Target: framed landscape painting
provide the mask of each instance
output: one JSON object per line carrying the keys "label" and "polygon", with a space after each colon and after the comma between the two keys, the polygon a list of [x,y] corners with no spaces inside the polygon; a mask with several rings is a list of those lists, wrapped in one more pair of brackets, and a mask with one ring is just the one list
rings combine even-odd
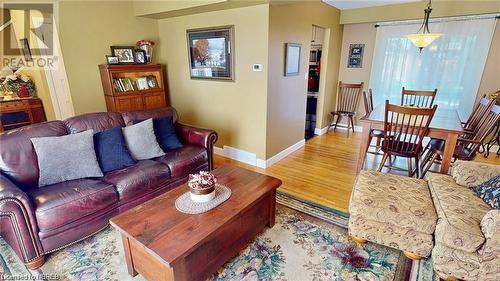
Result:
{"label": "framed landscape painting", "polygon": [[234,81],[234,26],[219,27],[200,29],[187,30],[188,49],[190,68],[190,77],[193,79],[210,79]]}

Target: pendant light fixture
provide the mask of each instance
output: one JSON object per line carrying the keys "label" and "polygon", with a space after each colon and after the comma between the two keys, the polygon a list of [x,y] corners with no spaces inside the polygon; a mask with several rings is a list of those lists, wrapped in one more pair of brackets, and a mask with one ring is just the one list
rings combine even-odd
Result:
{"label": "pendant light fixture", "polygon": [[[405,35],[414,45],[420,49],[420,52],[434,41],[443,35],[442,33],[431,33],[428,26],[429,20],[430,15],[432,11],[431,4],[431,0],[429,0],[428,7],[423,11],[425,12],[424,19],[422,25],[418,31],[414,34]],[[422,33],[419,32],[422,31]]]}

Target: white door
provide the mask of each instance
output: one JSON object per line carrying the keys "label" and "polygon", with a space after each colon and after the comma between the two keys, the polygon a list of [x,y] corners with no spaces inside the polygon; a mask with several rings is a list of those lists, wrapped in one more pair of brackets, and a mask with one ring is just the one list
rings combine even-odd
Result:
{"label": "white door", "polygon": [[[45,40],[50,40],[47,38],[52,38],[53,42],[53,51],[52,55],[54,67],[44,67],[47,82],[56,118],[60,120],[68,118],[75,115],[66,73],[58,36],[58,33],[53,23],[53,19],[45,19],[45,23],[41,27],[36,30],[39,42],[37,42],[39,47],[45,45]],[[44,19],[38,18],[33,18],[35,26],[40,26],[40,22]],[[42,56],[50,57],[46,49],[40,48]]]}

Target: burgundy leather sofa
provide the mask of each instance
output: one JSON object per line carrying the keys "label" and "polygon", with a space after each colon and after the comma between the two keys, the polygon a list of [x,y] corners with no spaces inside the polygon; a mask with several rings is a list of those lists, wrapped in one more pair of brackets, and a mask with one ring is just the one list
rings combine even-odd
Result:
{"label": "burgundy leather sofa", "polygon": [[174,108],[120,113],[110,112],[84,114],[61,121],[51,121],[20,128],[0,134],[0,234],[8,243],[28,268],[34,269],[43,265],[46,255],[90,236],[106,227],[109,219],[117,214],[144,202],[177,186],[186,181],[188,174],[201,170],[211,170],[213,166],[213,145],[218,138],[215,131],[191,127],[176,122],[175,127],[183,145],[180,149],[167,152],[165,156],[156,159],[139,161],[133,166],[109,172],[100,178],[74,180],[38,188],[38,167],[36,155],[30,139],[34,137],[59,136],[92,129],[96,132],[115,127],[130,125],[136,120],[169,116],[176,117]]}

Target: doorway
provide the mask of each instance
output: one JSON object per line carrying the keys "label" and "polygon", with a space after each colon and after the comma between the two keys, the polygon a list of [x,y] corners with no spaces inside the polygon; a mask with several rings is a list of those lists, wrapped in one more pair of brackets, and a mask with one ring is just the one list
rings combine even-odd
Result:
{"label": "doorway", "polygon": [[323,46],[325,38],[325,29],[316,25],[312,25],[310,53],[309,54],[307,98],[305,130],[305,141],[313,137],[314,138],[317,119],[318,98],[320,90],[321,60],[323,52]]}

